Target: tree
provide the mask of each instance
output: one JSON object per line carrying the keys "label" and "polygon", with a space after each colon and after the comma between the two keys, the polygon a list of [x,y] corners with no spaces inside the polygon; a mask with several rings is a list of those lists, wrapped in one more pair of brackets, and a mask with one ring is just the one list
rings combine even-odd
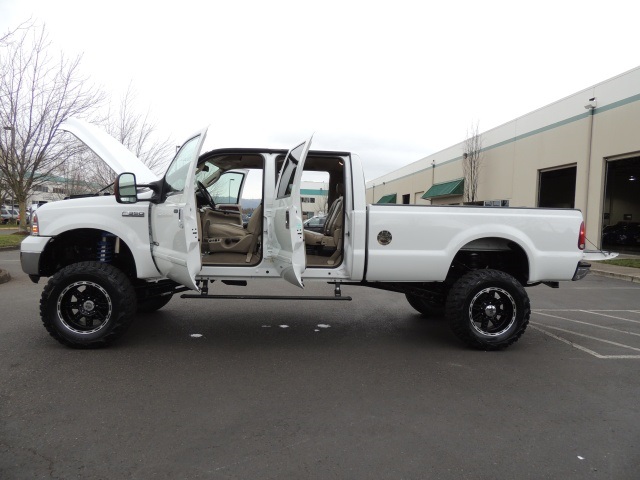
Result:
{"label": "tree", "polygon": [[[163,140],[158,137],[156,123],[151,120],[149,109],[143,114],[138,113],[137,94],[130,84],[127,90],[120,99],[117,108],[110,107],[106,115],[106,119],[102,122],[106,131],[138,157],[141,161],[157,174],[162,174],[166,165],[175,152],[173,143],[168,138]],[[85,178],[87,182],[103,186],[109,185],[114,179],[114,172],[100,159],[93,154],[89,160],[91,167],[91,173]]]}
{"label": "tree", "polygon": [[91,181],[93,171],[92,162],[86,158],[90,155],[94,158],[94,154],[86,149],[87,151],[80,152],[78,156],[74,158],[70,158],[65,161],[57,172],[59,177],[52,182],[58,186],[53,188],[55,193],[61,200],[67,196],[94,193],[102,187],[102,185],[97,185]]}
{"label": "tree", "polygon": [[115,117],[109,119],[108,132],[130,150],[146,165],[157,174],[163,173],[164,168],[175,152],[173,143],[168,139],[160,140],[157,136],[157,124],[150,119],[150,112],[148,108],[145,114],[137,114],[136,93],[130,84],[125,94],[121,97],[119,109]]}
{"label": "tree", "polygon": [[463,145],[463,163],[464,193],[463,202],[473,202],[477,201],[477,193],[479,177],[482,165],[483,158],[482,145],[482,138],[479,132],[479,122],[475,122],[467,131],[466,139]]}
{"label": "tree", "polygon": [[327,212],[328,196],[328,191],[326,196],[323,191],[320,196],[316,197],[317,201],[316,205],[317,207],[317,212],[319,213],[326,214]]}
{"label": "tree", "polygon": [[68,158],[72,158],[78,153],[79,145],[71,143],[68,135],[59,135],[58,129],[61,123],[71,116],[86,117],[93,113],[103,102],[105,96],[86,81],[80,72],[81,55],[69,59],[62,53],[55,57],[50,54],[51,46],[44,26],[38,27],[32,24],[8,33],[0,47],[0,124],[3,129],[0,138],[0,173],[19,205],[21,221],[20,230],[26,230],[25,216],[27,199],[33,188],[46,182]]}

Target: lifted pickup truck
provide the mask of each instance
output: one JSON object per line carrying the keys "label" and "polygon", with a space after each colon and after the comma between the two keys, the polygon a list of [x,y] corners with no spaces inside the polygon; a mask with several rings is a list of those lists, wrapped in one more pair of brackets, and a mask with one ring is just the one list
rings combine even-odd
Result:
{"label": "lifted pickup truck", "polygon": [[[98,195],[49,203],[39,208],[33,220],[32,233],[21,245],[21,266],[35,283],[42,277],[51,277],[43,290],[39,307],[44,326],[55,339],[68,346],[81,348],[106,346],[122,335],[138,313],[159,310],[178,292],[185,298],[220,298],[209,293],[209,284],[217,280],[226,284],[246,286],[248,279],[265,278],[288,282],[303,288],[304,282],[319,281],[335,284],[335,297],[294,297],[308,299],[351,299],[341,294],[341,285],[358,285],[404,293],[410,305],[423,315],[445,315],[454,333],[469,346],[487,350],[503,349],[518,340],[528,325],[531,305],[524,287],[543,283],[556,288],[559,281],[581,279],[588,273],[589,264],[584,262],[585,231],[582,216],[579,210],[405,205],[366,205],[364,174],[359,157],[345,151],[310,151],[311,139],[287,151],[276,149],[221,149],[200,153],[206,130],[193,135],[179,149],[162,178],[158,178],[130,152],[100,129],[72,118],[60,127],[78,137],[118,173],[113,195]],[[329,208],[323,232],[304,231],[301,210],[300,185],[303,171],[323,172],[330,177]],[[240,204],[250,175],[261,183],[261,203],[243,228]],[[237,295],[238,298],[283,298]]]}

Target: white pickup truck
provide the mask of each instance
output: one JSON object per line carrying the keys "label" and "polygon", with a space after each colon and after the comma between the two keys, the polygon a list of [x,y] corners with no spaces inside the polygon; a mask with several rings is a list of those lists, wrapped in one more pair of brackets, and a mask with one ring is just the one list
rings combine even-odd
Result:
{"label": "white pickup truck", "polygon": [[[521,337],[529,321],[530,303],[524,287],[543,283],[556,288],[559,281],[583,279],[590,266],[584,262],[585,232],[581,212],[569,209],[507,208],[366,204],[364,174],[359,157],[347,152],[309,150],[311,139],[289,150],[243,148],[221,149],[200,153],[207,130],[194,134],[179,149],[162,178],[158,178],[127,149],[98,128],[72,118],[61,127],[79,138],[118,173],[112,196],[96,194],[42,205],[33,220],[32,233],[21,245],[21,266],[35,283],[42,277],[51,277],[42,292],[40,307],[42,321],[51,335],[66,346],[82,348],[106,346],[122,335],[138,313],[161,309],[178,292],[185,298],[220,298],[209,292],[209,284],[217,279],[225,284],[245,286],[248,279],[273,279],[304,287],[304,282],[319,281],[334,284],[333,297],[293,297],[297,299],[351,299],[341,294],[341,285],[358,285],[404,293],[411,306],[424,315],[445,315],[454,333],[470,347],[491,350],[507,347]],[[330,182],[327,219],[321,233],[303,230],[300,188],[303,171],[325,172]],[[242,221],[240,204],[249,173],[261,181],[261,202],[245,226]],[[271,299],[284,297],[244,295],[235,298]]]}

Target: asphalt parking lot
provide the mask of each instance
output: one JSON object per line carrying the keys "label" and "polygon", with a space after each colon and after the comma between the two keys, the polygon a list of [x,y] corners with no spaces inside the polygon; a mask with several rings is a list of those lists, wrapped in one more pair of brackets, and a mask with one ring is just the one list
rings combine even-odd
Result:
{"label": "asphalt parking lot", "polygon": [[[13,280],[0,286],[0,351],[0,479],[46,478],[230,478],[283,478],[586,479],[637,479],[640,462],[640,284],[593,276],[555,290],[542,286],[529,289],[533,310],[530,327],[519,342],[501,353],[468,350],[456,340],[442,320],[421,318],[399,294],[346,286],[342,294],[354,296],[352,302],[215,301],[174,299],[161,312],[140,316],[125,337],[111,349],[80,352],[63,347],[50,338],[39,322],[38,301],[44,282],[34,286],[20,271],[17,251],[0,252],[0,267],[10,270]],[[309,294],[331,294],[330,285],[309,285]],[[273,293],[268,284],[255,283],[252,293]],[[225,287],[216,293],[248,293],[247,289]]]}

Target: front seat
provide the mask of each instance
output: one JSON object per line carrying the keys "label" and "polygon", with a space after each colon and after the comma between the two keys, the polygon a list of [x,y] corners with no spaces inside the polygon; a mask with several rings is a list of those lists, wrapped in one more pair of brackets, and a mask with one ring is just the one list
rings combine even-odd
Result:
{"label": "front seat", "polygon": [[206,222],[205,226],[205,230],[208,234],[209,251],[212,253],[222,252],[237,253],[247,253],[247,262],[250,261],[251,257],[255,250],[261,235],[262,213],[262,205],[259,205],[254,211],[247,225],[246,229],[239,225],[235,224],[217,223]]}

